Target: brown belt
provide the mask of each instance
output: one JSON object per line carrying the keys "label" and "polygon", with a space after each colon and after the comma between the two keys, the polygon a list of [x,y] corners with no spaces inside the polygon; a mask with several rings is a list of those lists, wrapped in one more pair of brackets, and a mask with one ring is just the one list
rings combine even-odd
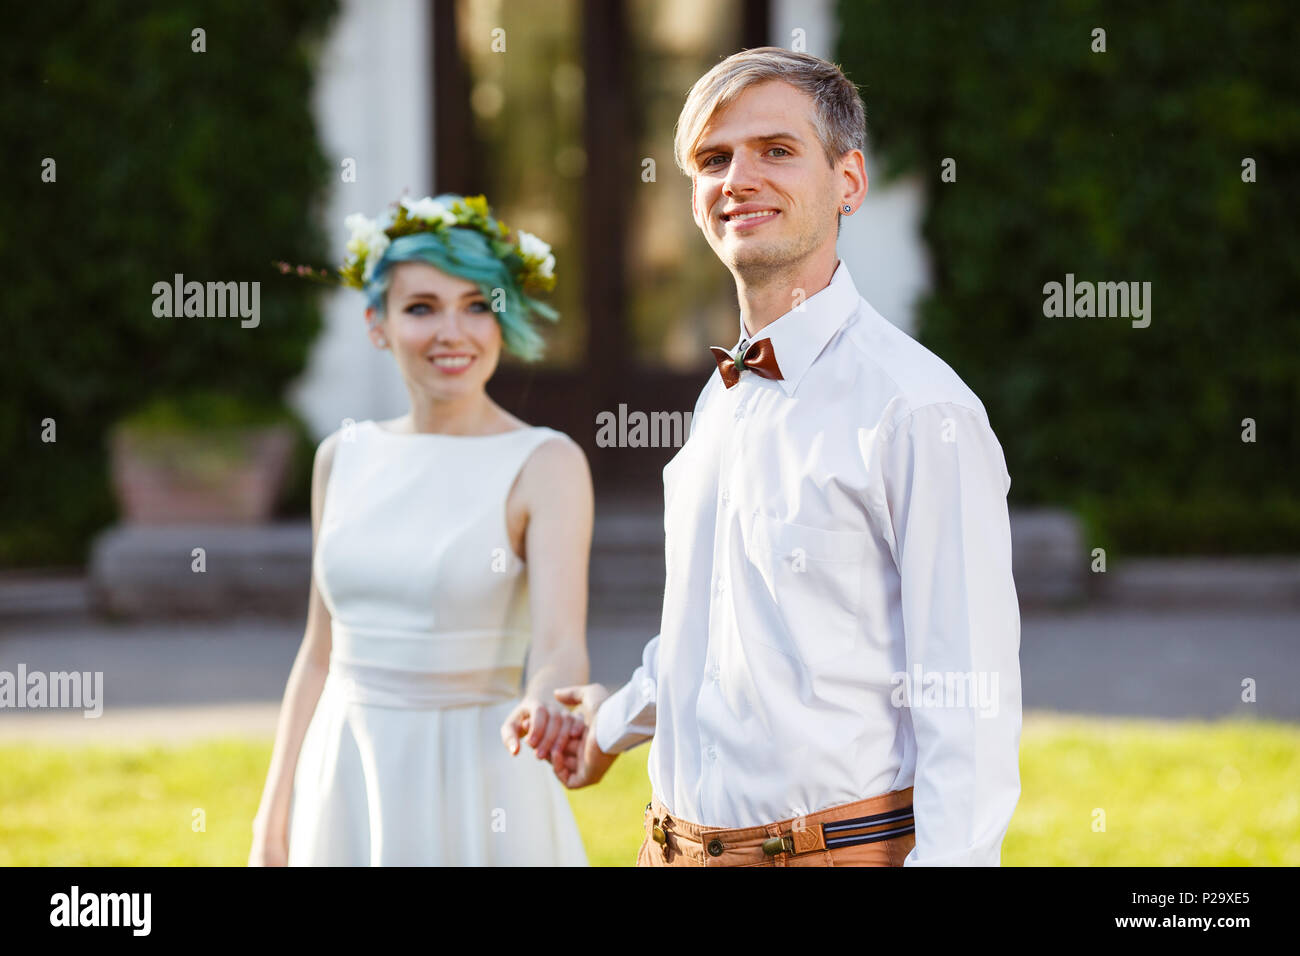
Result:
{"label": "brown belt", "polygon": [[915,832],[912,804],[911,787],[832,807],[808,815],[748,828],[720,828],[703,826],[672,816],[656,798],[646,806],[646,830],[648,851],[661,853],[665,862],[686,865],[747,865],[905,837]]}

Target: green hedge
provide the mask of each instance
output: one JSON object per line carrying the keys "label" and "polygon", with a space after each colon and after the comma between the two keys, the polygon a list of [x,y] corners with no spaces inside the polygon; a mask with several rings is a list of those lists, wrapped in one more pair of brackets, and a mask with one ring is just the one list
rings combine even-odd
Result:
{"label": "green hedge", "polygon": [[[111,422],[157,396],[212,387],[267,406],[280,405],[285,386],[302,371],[320,324],[319,313],[296,282],[273,271],[269,261],[324,262],[326,246],[315,216],[333,167],[319,149],[309,108],[315,53],[336,8],[336,0],[291,0],[267,4],[222,4],[183,0],[142,0],[129,4],[27,3],[7,12],[0,105],[7,163],[0,250],[5,272],[6,347],[0,353],[0,448],[5,470],[0,508],[0,565],[79,563],[94,532],[115,518],[107,474],[106,435]],[[260,324],[244,329],[239,318],[159,318],[153,314],[153,283],[170,282],[176,272],[196,281],[260,281]],[[57,422],[57,443],[41,442],[42,420]],[[56,160],[56,182],[42,182],[43,160]],[[193,52],[192,30],[204,29],[206,52]]]}
{"label": "green hedge", "polygon": [[[934,260],[934,289],[920,309],[920,338],[955,368],[983,399],[1006,453],[1015,503],[1058,503],[1078,509],[1091,525],[1090,541],[1132,552],[1262,552],[1300,549],[1296,475],[1300,468],[1300,328],[1296,292],[1300,258],[1294,199],[1300,194],[1300,73],[1295,66],[1294,21],[1286,4],[1095,3],[1007,5],[989,0],[939,6],[872,0],[841,0],[838,60],[864,93],[870,139],[887,161],[886,173],[919,172],[929,195],[923,234]],[[1069,273],[1078,280],[1151,282],[1151,324],[1138,329],[1122,318],[1046,318],[1043,285]],[[941,182],[941,163],[955,158],[957,182]],[[1242,442],[1244,418],[1256,420],[1257,442]],[[1242,182],[1242,160],[1257,163],[1257,182]],[[1106,30],[1106,53],[1092,52],[1094,28]]]}

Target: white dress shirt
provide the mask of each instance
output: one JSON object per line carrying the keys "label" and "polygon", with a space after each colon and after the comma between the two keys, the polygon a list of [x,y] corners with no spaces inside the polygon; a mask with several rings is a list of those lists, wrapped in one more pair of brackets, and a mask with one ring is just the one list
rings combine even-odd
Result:
{"label": "white dress shirt", "polygon": [[598,709],[595,730],[600,748],[614,754],[652,737],[648,765],[653,791],[670,813],[706,826],[749,828],[912,786],[917,841],[904,865],[1000,865],[1000,846],[1019,797],[1018,750],[1021,724],[1018,604],[1012,577],[1005,460],[980,401],[946,363],[880,316],[860,295],[841,261],[829,285],[755,335],[771,339],[783,380],[768,380],[747,369],[729,390],[715,370],[697,401],[689,439],[665,468],[666,585],[660,634],[649,641],[634,676]]}

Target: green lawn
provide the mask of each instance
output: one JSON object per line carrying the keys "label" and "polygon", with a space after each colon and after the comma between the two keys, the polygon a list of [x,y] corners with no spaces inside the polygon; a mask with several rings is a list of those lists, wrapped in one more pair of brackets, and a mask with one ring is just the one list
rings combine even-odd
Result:
{"label": "green lawn", "polygon": [[[1021,754],[1022,796],[1002,850],[1004,865],[1300,865],[1300,727],[1288,724],[1236,721],[1204,723],[1069,718],[1035,713],[1026,716]],[[260,795],[271,742],[215,740],[182,746],[90,747],[0,744],[0,865],[242,865],[247,857],[250,821]],[[640,842],[642,811],[650,793],[644,766],[649,747],[641,747],[620,759],[600,786],[570,794],[593,865],[631,865]]]}

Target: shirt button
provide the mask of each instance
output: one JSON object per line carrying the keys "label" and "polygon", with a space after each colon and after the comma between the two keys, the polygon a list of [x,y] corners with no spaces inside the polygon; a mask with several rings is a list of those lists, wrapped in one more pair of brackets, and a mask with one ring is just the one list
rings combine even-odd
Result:
{"label": "shirt button", "polygon": [[743,419],[745,413],[743,405],[738,405],[735,412],[735,418],[738,420]]}
{"label": "shirt button", "polygon": [[717,585],[717,589],[719,593],[725,592],[726,588],[726,582],[725,578],[719,578]]}
{"label": "shirt button", "polygon": [[730,502],[730,497],[729,490],[725,488],[721,490],[721,497],[724,502]]}
{"label": "shirt button", "polygon": [[714,746],[711,745],[706,748],[706,754],[709,760],[716,760],[716,750]]}

